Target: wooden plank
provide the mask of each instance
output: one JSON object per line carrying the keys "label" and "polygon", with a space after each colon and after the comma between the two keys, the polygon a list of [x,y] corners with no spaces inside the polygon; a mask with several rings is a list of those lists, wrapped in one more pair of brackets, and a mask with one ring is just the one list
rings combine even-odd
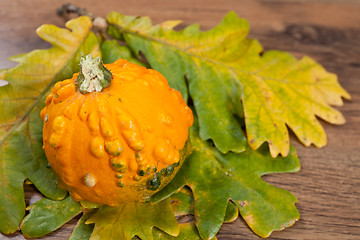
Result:
{"label": "wooden plank", "polygon": [[[360,68],[360,1],[283,1],[279,0],[263,1],[214,0],[154,1],[141,0],[135,1],[126,0],[120,1],[103,0],[99,1],[90,1],[80,0],[75,2],[81,6],[86,6],[89,11],[99,16],[104,16],[113,9],[126,14],[150,16],[155,23],[170,19],[180,19],[184,21],[182,26],[198,22],[204,30],[215,26],[227,12],[232,10],[249,20],[251,27],[250,36],[259,39],[265,49],[277,49],[291,52],[298,57],[308,55],[320,62],[328,70],[337,74],[340,82],[352,95],[352,99],[339,109],[345,115],[347,122],[345,126],[334,126],[322,123],[328,135],[328,144],[324,149],[304,148],[293,136],[292,141],[297,148],[303,169],[298,173],[267,176],[263,178],[276,186],[292,191],[299,199],[298,207],[302,218],[292,227],[281,232],[276,232],[268,239],[360,239],[360,86],[359,82]],[[0,39],[1,43],[0,54],[0,68],[13,66],[13,64],[5,60],[9,56],[29,51],[36,48],[46,48],[50,46],[37,37],[34,30],[43,23],[48,23],[63,26],[65,22],[55,15],[56,7],[69,1],[62,0],[54,2],[45,0],[1,0],[0,5]],[[218,239],[258,239],[240,218],[232,224],[225,224],[218,235]],[[56,231],[42,239],[67,239],[77,221],[72,221]],[[35,191],[32,187],[26,186],[27,202]],[[6,237],[0,235],[0,239],[24,239],[20,234]]]}

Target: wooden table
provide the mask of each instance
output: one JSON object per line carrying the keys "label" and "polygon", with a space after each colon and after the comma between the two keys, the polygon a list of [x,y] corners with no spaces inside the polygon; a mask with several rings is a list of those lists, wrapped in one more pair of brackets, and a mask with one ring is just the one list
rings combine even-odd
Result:
{"label": "wooden table", "polygon": [[[346,116],[347,124],[342,126],[334,126],[323,122],[328,138],[328,145],[322,149],[302,147],[294,137],[291,141],[297,149],[303,169],[298,173],[267,176],[263,179],[277,186],[288,190],[295,194],[299,201],[297,205],[301,215],[300,221],[285,231],[273,233],[269,239],[360,239],[360,78],[360,1],[353,0],[333,1],[321,0],[317,1],[303,0],[281,1],[283,0],[253,1],[226,0],[216,1],[212,0],[156,1],[139,0],[135,1],[125,0],[119,1],[109,0],[73,1],[77,5],[85,7],[96,16],[104,16],[112,10],[131,15],[149,15],[155,23],[171,19],[182,19],[185,25],[198,22],[203,30],[213,28],[228,11],[233,10],[240,16],[249,20],[251,28],[250,36],[259,39],[266,49],[277,49],[291,52],[297,57],[308,55],[318,61],[329,71],[338,74],[340,83],[348,90],[352,97],[340,110]],[[0,68],[6,68],[15,65],[5,59],[9,56],[29,51],[36,48],[48,48],[49,44],[44,42],[36,36],[35,29],[43,23],[49,23],[64,27],[64,20],[56,16],[55,9],[69,0],[50,1],[46,0],[0,0]],[[218,235],[218,239],[258,239],[240,218],[233,223],[224,225]],[[44,239],[67,239],[76,221],[72,221]],[[0,235],[0,239],[23,239],[20,233],[7,237]],[[33,188],[26,188],[27,198],[35,193]]]}

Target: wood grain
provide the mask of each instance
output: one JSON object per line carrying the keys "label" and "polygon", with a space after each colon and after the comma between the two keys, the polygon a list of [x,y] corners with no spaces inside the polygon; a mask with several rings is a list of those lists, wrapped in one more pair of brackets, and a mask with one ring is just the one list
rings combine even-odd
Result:
{"label": "wood grain", "polygon": [[[337,74],[342,85],[352,95],[352,99],[339,109],[345,116],[347,123],[341,127],[322,123],[328,135],[328,145],[321,149],[302,147],[294,137],[292,141],[298,151],[302,167],[300,173],[265,176],[265,180],[279,187],[287,189],[296,195],[299,200],[297,205],[302,218],[292,227],[280,232],[274,232],[269,239],[360,239],[360,83],[360,2],[355,0],[351,1],[316,1],[298,0],[287,1],[275,0],[261,1],[215,0],[153,1],[140,0],[136,1],[125,0],[121,1],[108,0],[94,1],[77,0],[73,2],[80,6],[84,6],[97,16],[104,16],[113,9],[125,14],[150,16],[155,23],[171,19],[183,19],[183,26],[193,23],[199,23],[204,31],[216,25],[228,11],[233,10],[240,16],[248,19],[251,26],[251,37],[259,39],[266,49],[276,49],[288,51],[299,57],[307,55],[318,61],[328,70]],[[55,14],[56,8],[67,1],[29,0],[0,0],[0,68],[6,68],[15,65],[5,59],[9,56],[29,51],[36,48],[46,48],[50,46],[36,36],[35,29],[43,23],[50,23],[63,27],[64,21]],[[240,218],[233,223],[224,225],[218,235],[218,239],[258,239]],[[77,221],[73,220],[60,229],[42,239],[67,239]],[[25,186],[27,201],[33,196],[36,190],[30,186]],[[0,235],[0,239],[25,239],[18,233],[11,236]]]}

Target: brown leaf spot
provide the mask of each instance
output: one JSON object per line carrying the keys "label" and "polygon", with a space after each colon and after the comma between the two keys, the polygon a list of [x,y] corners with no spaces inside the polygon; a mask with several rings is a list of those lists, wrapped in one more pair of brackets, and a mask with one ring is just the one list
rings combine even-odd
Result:
{"label": "brown leaf spot", "polygon": [[179,206],[180,205],[180,201],[178,200],[171,200],[171,205],[172,207]]}
{"label": "brown leaf spot", "polygon": [[250,203],[249,201],[240,201],[239,204],[241,207],[244,207],[251,204]]}

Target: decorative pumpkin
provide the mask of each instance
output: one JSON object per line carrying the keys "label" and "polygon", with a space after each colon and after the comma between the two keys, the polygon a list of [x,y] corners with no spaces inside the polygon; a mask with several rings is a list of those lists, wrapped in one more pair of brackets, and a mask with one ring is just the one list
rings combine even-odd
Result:
{"label": "decorative pumpkin", "polygon": [[173,177],[180,167],[188,152],[187,141],[189,128],[193,122],[192,111],[186,104],[179,92],[169,87],[167,81],[161,74],[154,70],[145,68],[121,59],[111,64],[102,65],[100,58],[93,59],[89,55],[81,59],[81,71],[69,79],[56,83],[45,101],[46,106],[41,112],[41,117],[44,123],[43,130],[43,146],[49,163],[58,176],[58,182],[61,187],[69,191],[73,199],[77,201],[86,201],[113,206],[122,203],[134,201],[144,201],[165,186]]}

